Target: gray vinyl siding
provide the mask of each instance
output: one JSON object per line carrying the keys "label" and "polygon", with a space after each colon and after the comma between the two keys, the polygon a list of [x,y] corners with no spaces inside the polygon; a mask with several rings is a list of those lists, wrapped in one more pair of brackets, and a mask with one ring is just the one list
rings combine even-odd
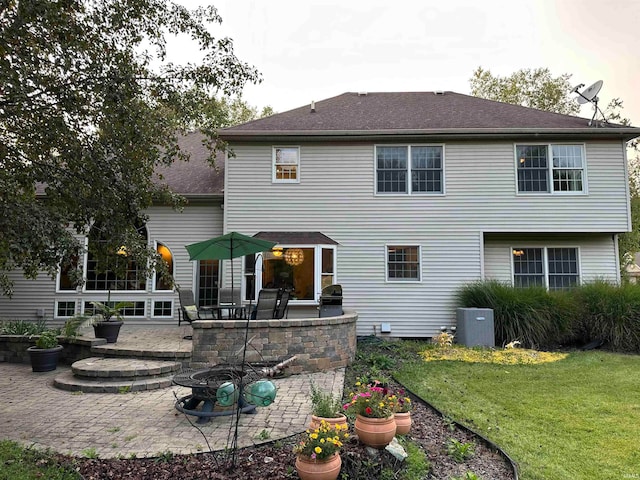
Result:
{"label": "gray vinyl siding", "polygon": [[[177,212],[168,207],[153,207],[148,211],[149,217],[147,228],[150,245],[155,241],[162,243],[170,249],[173,255],[175,272],[175,283],[185,288],[192,288],[195,276],[195,262],[189,261],[185,245],[210,238],[222,234],[222,210],[218,201],[188,206],[181,212]],[[36,280],[25,279],[20,272],[11,272],[10,277],[14,282],[14,294],[12,298],[0,297],[0,319],[21,320],[35,320],[37,309],[45,309],[45,318],[48,322],[54,319],[56,301],[77,301],[77,312],[81,312],[84,302],[93,300],[106,301],[106,294],[101,292],[56,292],[56,282],[44,274],[40,274]],[[147,280],[147,292],[112,292],[111,300],[145,301],[145,317],[136,317],[129,319],[133,324],[139,321],[148,323],[151,318],[154,300],[165,301],[173,301],[174,314],[172,319],[152,319],[161,322],[172,322],[177,318],[178,298],[174,292],[153,292],[153,277]]]}
{"label": "gray vinyl siding", "polygon": [[616,254],[615,241],[612,235],[569,235],[557,237],[551,237],[519,235],[515,235],[502,238],[485,239],[484,246],[485,270],[485,279],[492,279],[512,283],[512,248],[540,247],[579,248],[580,279],[583,284],[599,279],[616,283],[620,281]]}
{"label": "gray vinyl siding", "polygon": [[[455,323],[454,293],[462,284],[482,278],[482,232],[536,233],[551,232],[619,232],[627,230],[628,220],[624,158],[621,142],[594,142],[585,144],[588,193],[575,195],[519,195],[517,191],[514,142],[455,142],[444,144],[445,195],[375,194],[374,143],[292,144],[300,146],[300,183],[272,183],[272,144],[232,144],[236,156],[226,161],[225,230],[254,234],[260,231],[320,231],[338,242],[336,282],[343,285],[345,307],[359,312],[358,335],[369,335],[383,322],[392,322],[392,336],[432,336],[442,326]],[[417,283],[387,282],[385,276],[385,245],[415,245],[421,247],[422,281]],[[588,267],[612,275],[611,265],[615,263],[610,247],[598,242],[594,249],[602,250],[602,267]],[[237,261],[235,271],[238,279],[241,264]]]}

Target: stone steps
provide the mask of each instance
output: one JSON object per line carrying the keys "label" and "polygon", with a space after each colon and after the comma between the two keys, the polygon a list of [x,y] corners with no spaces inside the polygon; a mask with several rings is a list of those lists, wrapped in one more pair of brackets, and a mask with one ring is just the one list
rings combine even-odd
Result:
{"label": "stone steps", "polygon": [[78,391],[86,393],[121,393],[159,389],[171,386],[173,376],[182,370],[182,363],[178,361],[160,360],[145,358],[117,358],[91,357],[72,363],[71,371],[55,377],[53,385],[60,389],[70,391]]}

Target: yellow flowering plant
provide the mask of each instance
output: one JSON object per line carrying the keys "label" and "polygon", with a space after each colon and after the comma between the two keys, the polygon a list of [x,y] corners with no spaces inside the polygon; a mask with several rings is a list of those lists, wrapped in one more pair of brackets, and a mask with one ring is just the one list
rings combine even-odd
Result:
{"label": "yellow flowering plant", "polygon": [[364,385],[359,382],[355,384],[359,391],[350,395],[352,397],[351,401],[343,405],[343,409],[347,412],[351,412],[369,418],[387,418],[393,414],[397,405],[397,397],[386,387],[377,382],[370,384]]}
{"label": "yellow flowering plant", "polygon": [[324,460],[339,452],[344,442],[350,435],[347,433],[348,425],[332,425],[322,419],[319,427],[315,429],[308,429],[303,440],[294,447],[294,453],[305,456],[313,460]]}

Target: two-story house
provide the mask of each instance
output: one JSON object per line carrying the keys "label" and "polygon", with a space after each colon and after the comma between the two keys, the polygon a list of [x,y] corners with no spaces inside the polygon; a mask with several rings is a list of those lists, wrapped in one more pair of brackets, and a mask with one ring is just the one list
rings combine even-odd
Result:
{"label": "two-story house", "polygon": [[[640,135],[640,129],[604,124],[589,126],[589,120],[496,102],[450,92],[409,93],[349,93],[221,131],[235,153],[226,162],[224,230],[254,233],[279,243],[285,249],[282,256],[265,255],[261,274],[256,276],[258,289],[266,283],[293,287],[296,305],[315,306],[323,285],[339,282],[343,287],[345,307],[359,312],[358,334],[374,334],[382,323],[391,323],[391,335],[407,337],[432,336],[441,326],[455,324],[454,298],[457,289],[465,283],[492,278],[518,285],[543,285],[551,289],[566,288],[598,278],[619,282],[617,234],[631,230],[625,142]],[[291,250],[305,259],[301,265],[288,265],[285,256]]]}
{"label": "two-story house", "polygon": [[[590,127],[587,119],[545,112],[449,92],[349,93],[220,131],[234,152],[213,171],[202,160],[206,155],[196,133],[183,140],[193,156],[189,164],[178,163],[164,171],[166,183],[191,201],[182,214],[161,206],[150,209],[146,231],[150,243],[170,259],[177,285],[193,289],[200,304],[215,303],[218,284],[230,284],[230,261],[190,262],[183,246],[234,230],[278,242],[278,247],[257,257],[234,260],[235,285],[241,284],[244,299],[254,298],[259,288],[275,286],[292,290],[290,316],[315,316],[323,286],[336,283],[343,286],[344,308],[358,312],[358,335],[378,333],[383,322],[391,325],[391,336],[426,337],[455,322],[455,293],[463,283],[495,278],[516,285],[543,285],[553,290],[601,278],[619,282],[617,234],[631,230],[625,142],[640,135],[640,129],[599,123]],[[25,280],[16,272],[14,299],[0,298],[0,318],[42,318],[60,320],[87,309],[89,300],[105,300],[107,283],[91,273],[91,259],[84,255],[87,282],[79,290],[66,286],[64,271],[55,279]],[[131,284],[112,282],[111,299],[135,302],[127,317],[139,323],[176,321],[177,295],[154,278]]]}

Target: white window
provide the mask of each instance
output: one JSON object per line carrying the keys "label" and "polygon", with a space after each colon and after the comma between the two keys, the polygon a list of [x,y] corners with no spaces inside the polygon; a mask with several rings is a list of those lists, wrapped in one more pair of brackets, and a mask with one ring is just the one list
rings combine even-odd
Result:
{"label": "white window", "polygon": [[584,150],[582,145],[556,144],[534,144],[532,145],[516,145],[517,177],[517,187],[519,193],[552,193],[573,192],[582,193],[586,191],[586,187]]}
{"label": "white window", "polygon": [[76,312],[76,301],[75,300],[71,301],[56,301],[55,306],[55,318],[66,318],[73,317]]}
{"label": "white window", "polygon": [[579,252],[577,248],[553,248],[549,247],[529,248],[513,247],[512,251],[513,271],[513,286],[523,288],[533,286],[539,286],[554,290],[569,289],[580,284],[579,263]]}
{"label": "white window", "polygon": [[281,245],[268,252],[261,253],[257,260],[254,255],[245,256],[245,300],[256,299],[255,294],[251,297],[251,292],[264,288],[278,288],[287,290],[291,292],[291,302],[303,305],[315,305],[324,286],[336,283],[336,247],[325,245]]}
{"label": "white window", "polygon": [[387,281],[421,281],[420,247],[416,246],[402,246],[394,245],[386,247],[386,251],[387,261],[386,265],[387,275]]}
{"label": "white window", "polygon": [[[173,277],[175,272],[174,271],[174,267],[173,256],[171,250],[165,245],[157,241],[156,246],[156,252],[160,255],[167,266],[167,270],[169,274]],[[168,279],[164,278],[156,272],[154,272],[153,291],[172,291],[172,286]]]}
{"label": "white window", "polygon": [[171,318],[173,315],[173,302],[170,300],[160,300],[158,301],[154,301],[153,304],[152,317],[160,317]]}
{"label": "white window", "polygon": [[[145,301],[135,301],[123,300],[130,304],[130,306],[125,307],[120,310],[122,317],[145,317]],[[89,301],[84,301],[84,315],[95,315],[96,311],[95,306]],[[122,300],[103,302],[106,305],[113,308],[118,304],[122,302]]]}
{"label": "white window", "polygon": [[376,192],[380,194],[444,194],[444,149],[442,145],[410,145],[408,146],[376,146]]}
{"label": "white window", "polygon": [[300,152],[299,147],[273,147],[273,170],[272,181],[275,183],[299,183],[299,168]]}

